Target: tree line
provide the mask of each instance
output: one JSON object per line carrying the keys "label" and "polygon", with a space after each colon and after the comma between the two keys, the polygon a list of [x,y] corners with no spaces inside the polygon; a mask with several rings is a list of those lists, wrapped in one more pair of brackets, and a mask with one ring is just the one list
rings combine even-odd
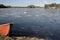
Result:
{"label": "tree line", "polygon": [[4,4],[0,4],[0,8],[10,8],[12,6],[5,6]]}
{"label": "tree line", "polygon": [[5,6],[4,4],[0,4],[0,8],[40,8],[40,6],[30,5],[26,6],[26,7],[14,6]]}

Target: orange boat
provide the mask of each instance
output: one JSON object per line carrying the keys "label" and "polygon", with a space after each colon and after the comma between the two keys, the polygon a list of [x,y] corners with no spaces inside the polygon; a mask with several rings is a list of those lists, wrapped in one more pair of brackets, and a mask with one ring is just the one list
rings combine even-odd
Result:
{"label": "orange boat", "polygon": [[10,29],[10,24],[9,23],[7,24],[0,25],[0,35],[5,35],[5,36],[9,33]]}

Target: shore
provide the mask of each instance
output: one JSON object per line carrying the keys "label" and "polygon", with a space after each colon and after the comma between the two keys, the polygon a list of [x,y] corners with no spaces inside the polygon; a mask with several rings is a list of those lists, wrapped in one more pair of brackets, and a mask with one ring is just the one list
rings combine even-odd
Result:
{"label": "shore", "polygon": [[23,36],[22,38],[22,36],[18,37],[12,37],[0,35],[0,40],[48,40],[46,39],[34,37],[27,37]]}

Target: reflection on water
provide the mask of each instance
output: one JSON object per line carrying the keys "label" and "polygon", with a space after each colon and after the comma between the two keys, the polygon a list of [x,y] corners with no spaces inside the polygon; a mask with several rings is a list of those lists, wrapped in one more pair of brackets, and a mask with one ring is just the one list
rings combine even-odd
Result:
{"label": "reflection on water", "polygon": [[51,9],[37,8],[31,8],[33,9],[29,8],[7,8],[5,9],[0,9],[0,24],[6,23],[10,22],[8,23],[14,22],[14,23],[11,29],[11,34],[16,35],[20,35],[31,36],[35,36],[39,37],[48,38],[52,40],[60,40],[60,10],[55,9]]}

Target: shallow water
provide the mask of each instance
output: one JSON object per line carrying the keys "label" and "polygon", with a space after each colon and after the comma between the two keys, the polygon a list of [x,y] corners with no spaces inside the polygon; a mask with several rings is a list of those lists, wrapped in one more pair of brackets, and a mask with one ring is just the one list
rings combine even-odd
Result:
{"label": "shallow water", "polygon": [[20,35],[31,36],[35,36],[40,37],[47,38],[51,40],[60,40],[60,9],[51,9],[37,8],[3,8],[5,9],[1,8],[0,11],[0,24],[9,23],[14,22],[14,23],[11,29],[11,34],[14,35]]}

